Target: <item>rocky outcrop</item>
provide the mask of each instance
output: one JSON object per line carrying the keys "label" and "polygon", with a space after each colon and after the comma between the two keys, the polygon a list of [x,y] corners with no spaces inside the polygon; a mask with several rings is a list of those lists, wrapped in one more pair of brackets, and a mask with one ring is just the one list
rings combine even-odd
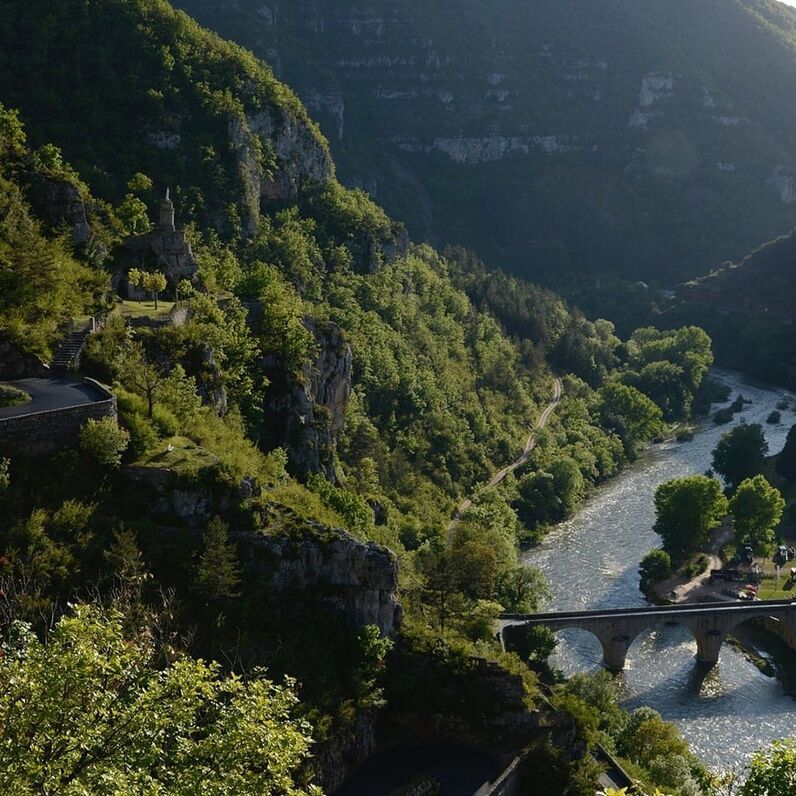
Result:
{"label": "rocky outcrop", "polygon": [[198,265],[194,259],[192,250],[184,232],[180,230],[158,230],[151,233],[132,237],[125,240],[117,255],[117,262],[123,267],[116,281],[130,298],[143,298],[126,282],[126,272],[131,268],[141,268],[143,262],[145,270],[157,270],[163,272],[172,288],[182,279],[193,280],[198,273]]}
{"label": "rocky outcrop", "polygon": [[267,391],[265,403],[266,421],[261,443],[264,448],[284,447],[288,455],[288,466],[292,474],[302,478],[311,473],[323,473],[328,479],[335,479],[334,459],[338,438],[344,424],[347,405],[351,389],[352,355],[350,347],[335,323],[306,319],[305,324],[316,337],[318,355],[298,376],[287,373],[273,357],[264,361],[264,370],[271,383]]}
{"label": "rocky outcrop", "polygon": [[29,198],[38,217],[51,227],[60,227],[65,225],[71,228],[74,244],[82,244],[88,241],[90,234],[85,205],[76,187],[66,180],[56,179],[40,174],[33,174],[30,181]]}
{"label": "rocky outcrop", "polygon": [[347,625],[358,628],[375,624],[384,636],[391,635],[399,626],[403,611],[397,598],[398,563],[394,554],[386,548],[372,542],[362,543],[344,530],[332,529],[309,522],[307,529],[298,536],[292,535],[267,536],[263,534],[248,534],[238,536],[240,559],[254,575],[265,593],[277,597],[295,593],[302,595],[302,611],[310,610],[312,602],[343,618]]}
{"label": "rocky outcrop", "polygon": [[221,370],[215,360],[215,355],[212,348],[205,345],[200,351],[201,363],[197,377],[197,391],[204,405],[212,406],[219,415],[223,416],[227,413],[228,405],[227,393],[223,383]]}
{"label": "rocky outcrop", "polygon": [[376,751],[376,714],[371,711],[363,711],[346,727],[339,730],[329,739],[314,747],[312,764],[315,782],[321,786],[326,793],[332,793],[343,784],[345,778]]}
{"label": "rocky outcrop", "polygon": [[[243,180],[243,200],[245,215],[242,219],[245,234],[250,235],[255,232],[262,203],[295,199],[302,182],[328,182],[335,174],[330,154],[317,134],[306,122],[292,117],[281,107],[271,106],[267,109],[243,119],[236,116],[230,118],[228,129],[231,147],[238,161],[239,173]],[[272,154],[274,160],[272,164],[263,162],[263,152]]]}

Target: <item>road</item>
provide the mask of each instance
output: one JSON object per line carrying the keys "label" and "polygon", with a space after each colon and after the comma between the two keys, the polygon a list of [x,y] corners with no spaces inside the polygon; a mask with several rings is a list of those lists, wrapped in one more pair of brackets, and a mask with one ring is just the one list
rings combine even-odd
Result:
{"label": "road", "polygon": [[0,419],[83,405],[100,401],[107,400],[107,396],[90,384],[70,377],[55,377],[53,378],[30,378],[4,382],[25,391],[31,395],[31,400],[16,406],[0,408]]}
{"label": "road", "polygon": [[[491,488],[497,486],[506,478],[509,473],[513,472],[526,462],[536,443],[536,435],[546,424],[561,399],[563,388],[559,378],[555,378],[553,399],[543,411],[536,425],[529,435],[522,454],[513,462],[495,473],[485,488]],[[460,518],[472,505],[472,498],[467,498],[459,504],[448,527],[449,532]]]}

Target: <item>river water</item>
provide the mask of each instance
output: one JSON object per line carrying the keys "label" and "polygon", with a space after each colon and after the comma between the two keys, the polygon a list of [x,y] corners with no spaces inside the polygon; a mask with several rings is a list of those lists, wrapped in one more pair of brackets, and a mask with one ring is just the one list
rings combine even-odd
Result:
{"label": "river water", "polygon": [[[554,596],[544,610],[571,610],[630,607],[646,603],[638,587],[638,563],[646,552],[660,543],[653,530],[655,489],[661,483],[678,476],[702,473],[711,466],[712,451],[723,433],[743,421],[762,424],[771,454],[781,451],[790,426],[796,422],[796,395],[787,391],[744,383],[738,374],[717,370],[713,376],[730,386],[733,399],[740,393],[752,402],[728,424],[716,427],[709,419],[702,423],[692,441],[679,443],[673,441],[653,446],[632,467],[599,489],[577,516],[556,528],[541,545],[525,553],[524,562],[540,567],[550,582]],[[665,625],[640,635],[630,648],[625,671],[620,676],[628,709],[647,704],[675,723],[704,762],[714,768],[741,767],[755,749],[774,739],[792,735],[796,726],[796,702],[785,694],[778,680],[765,676],[741,654],[725,644],[718,666],[706,673],[696,665],[696,644],[687,628]],[[569,630],[558,633],[559,643],[552,662],[567,674],[599,668],[602,656],[598,641],[586,631]],[[784,399],[793,407],[783,412],[781,425],[766,425],[768,414]]]}

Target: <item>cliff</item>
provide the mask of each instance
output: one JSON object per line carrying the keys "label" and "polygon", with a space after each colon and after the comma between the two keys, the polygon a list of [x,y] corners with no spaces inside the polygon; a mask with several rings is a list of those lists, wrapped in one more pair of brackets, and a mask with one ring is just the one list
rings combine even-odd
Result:
{"label": "cliff", "polygon": [[[269,69],[246,52],[204,30],[165,3],[116,0],[68,0],[54,5],[44,0],[6,0],[2,13],[15,22],[0,29],[0,100],[19,110],[28,126],[33,147],[57,141],[67,159],[78,167],[91,188],[101,197],[116,203],[123,198],[130,175],[142,171],[158,185],[170,185],[187,221],[210,222],[223,234],[254,233],[261,203],[294,198],[303,182],[323,182],[334,178],[334,169],[327,143],[294,94],[275,79]],[[37,186],[37,193],[49,192],[48,203],[65,218],[73,213],[71,199],[60,185]],[[51,97],[58,97],[59,115],[51,112]],[[109,65],[124,63],[123,78]],[[125,113],[108,113],[109,108],[124,107]],[[85,92],[74,90],[81,83],[91,88]]]}
{"label": "cliff", "polygon": [[[770,0],[673,0],[511,0],[497,5],[476,0],[446,0],[420,5],[412,0],[341,3],[334,0],[299,0],[289,3],[255,0],[180,0],[176,3],[206,25],[251,48],[295,88],[329,137],[343,181],[366,189],[418,239],[467,245],[493,264],[507,266],[520,273],[560,278],[560,264],[666,282],[692,276],[725,259],[737,259],[763,241],[790,229],[796,219],[796,148],[786,134],[790,126],[790,88],[796,79],[796,12]],[[742,52],[745,69],[735,68]]]}
{"label": "cliff", "polygon": [[264,370],[271,382],[266,394],[265,403],[268,418],[261,443],[265,449],[283,447],[287,450],[290,472],[299,477],[305,477],[311,473],[322,473],[331,480],[335,480],[334,460],[338,439],[344,425],[346,409],[351,389],[352,367],[352,354],[350,346],[335,323],[306,319],[305,324],[315,336],[318,355],[297,374],[287,373],[278,362],[269,359],[264,364]]}

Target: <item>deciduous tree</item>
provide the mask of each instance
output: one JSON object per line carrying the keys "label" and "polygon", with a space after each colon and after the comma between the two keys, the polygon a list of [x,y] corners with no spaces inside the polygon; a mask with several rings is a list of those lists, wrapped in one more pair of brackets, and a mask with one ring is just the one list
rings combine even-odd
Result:
{"label": "deciduous tree", "polygon": [[736,488],[744,479],[752,477],[761,471],[768,448],[761,426],[757,424],[750,424],[742,423],[723,435],[713,452],[713,469],[723,476],[725,480],[732,489]]}
{"label": "deciduous tree", "polygon": [[785,505],[782,495],[775,487],[771,486],[764,476],[759,475],[741,482],[729,504],[729,508],[734,520],[736,541],[740,544],[747,539],[751,540],[758,552],[768,553],[775,539],[774,530],[781,520]]}
{"label": "deciduous tree", "polygon": [[728,504],[718,480],[702,475],[675,478],[659,486],[655,494],[656,519],[655,530],[662,537],[664,549],[675,559],[680,559],[687,553],[704,547],[708,540],[709,531],[718,525],[727,512]]}

